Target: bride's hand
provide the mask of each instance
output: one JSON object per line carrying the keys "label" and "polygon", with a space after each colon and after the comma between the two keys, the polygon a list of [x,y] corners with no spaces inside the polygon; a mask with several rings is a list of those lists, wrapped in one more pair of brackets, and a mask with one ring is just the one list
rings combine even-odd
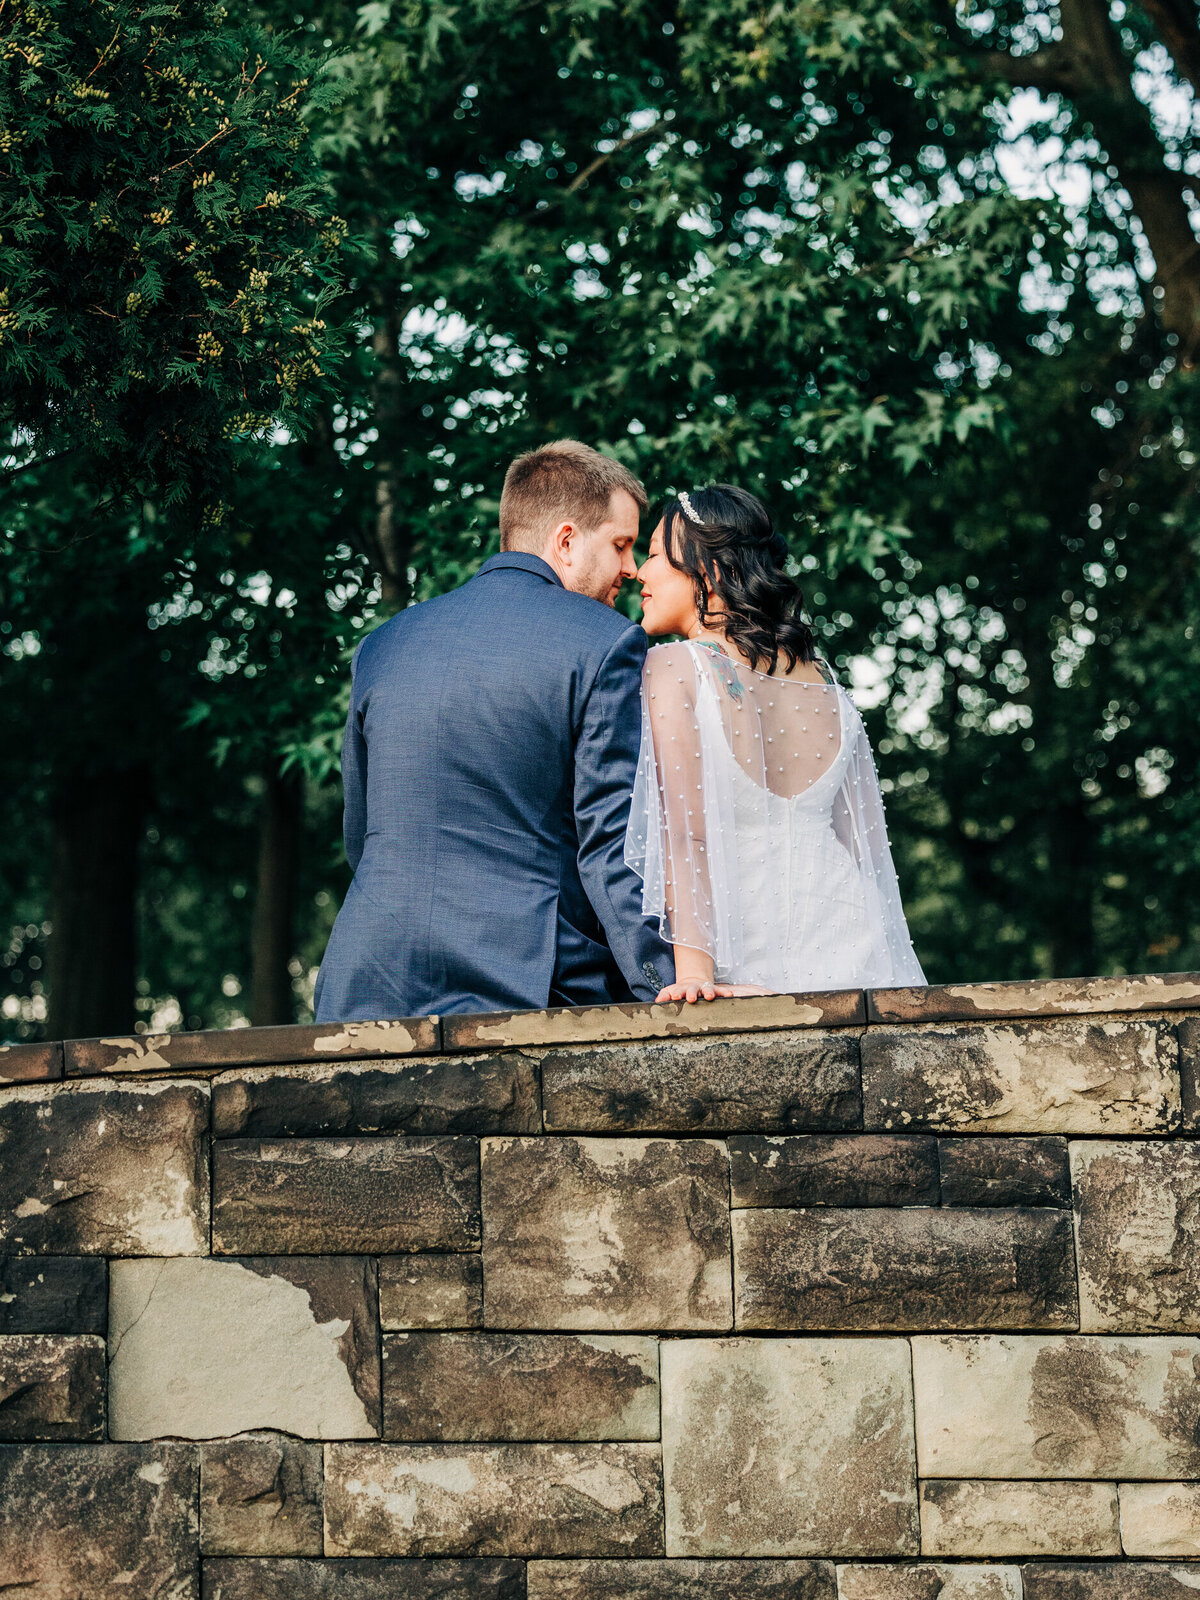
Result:
{"label": "bride's hand", "polygon": [[663,988],[656,997],[655,1003],[666,1003],[679,1002],[696,1003],[699,999],[712,1000],[719,998],[746,997],[770,994],[776,992],[761,986],[748,984],[726,984],[700,980],[691,980],[674,984]]}
{"label": "bride's hand", "polygon": [[666,986],[660,990],[656,997],[655,1004],[683,1002],[694,1004],[700,999],[712,1000],[723,994],[723,986],[717,985],[712,980],[690,979]]}

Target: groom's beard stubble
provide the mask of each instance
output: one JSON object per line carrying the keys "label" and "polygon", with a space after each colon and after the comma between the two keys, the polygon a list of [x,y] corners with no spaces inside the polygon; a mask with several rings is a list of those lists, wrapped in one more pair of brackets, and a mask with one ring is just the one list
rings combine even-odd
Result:
{"label": "groom's beard stubble", "polygon": [[572,587],[578,592],[613,608],[624,580],[620,572],[613,579],[610,564],[601,558],[591,562],[581,571]]}

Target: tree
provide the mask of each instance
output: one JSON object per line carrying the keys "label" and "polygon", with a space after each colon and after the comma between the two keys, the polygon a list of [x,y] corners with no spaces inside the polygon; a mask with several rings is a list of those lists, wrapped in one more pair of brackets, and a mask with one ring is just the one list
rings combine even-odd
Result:
{"label": "tree", "polygon": [[[1200,964],[1200,922],[1191,890],[1200,848],[1195,798],[1200,752],[1196,735],[1198,539],[1195,468],[1200,390],[1194,366],[1200,333],[1200,254],[1187,207],[1198,169],[1194,112],[1187,109],[1200,35],[1195,12],[1166,4],[1121,7],[1067,0],[1055,9],[1005,5],[972,18],[965,6],[948,15],[949,41],[980,79],[1044,91],[1040,103],[1025,93],[1018,114],[1028,161],[1039,139],[1068,167],[1072,200],[1062,241],[1032,252],[1023,308],[982,350],[1000,406],[994,447],[969,467],[945,470],[933,493],[905,511],[926,526],[912,548],[921,566],[888,586],[881,626],[856,642],[885,652],[893,698],[879,735],[894,784],[893,823],[913,883],[918,884],[917,934],[936,971],[955,978],[1182,968]],[[1173,95],[1186,109],[1173,125],[1163,106]]]}
{"label": "tree", "polygon": [[70,1035],[128,1027],[134,986],[137,865],[157,745],[187,708],[148,626],[151,609],[186,566],[191,548],[238,541],[224,523],[224,500],[244,442],[304,417],[340,344],[322,312],[337,280],[345,226],[327,207],[302,115],[331,94],[300,52],[260,28],[230,25],[223,9],[204,0],[145,6],[120,0],[6,6],[0,84],[6,163],[0,186],[0,355],[7,462],[5,586],[9,626],[39,646],[25,653],[53,711],[41,751],[52,773],[53,855],[50,962],[55,1029]]}

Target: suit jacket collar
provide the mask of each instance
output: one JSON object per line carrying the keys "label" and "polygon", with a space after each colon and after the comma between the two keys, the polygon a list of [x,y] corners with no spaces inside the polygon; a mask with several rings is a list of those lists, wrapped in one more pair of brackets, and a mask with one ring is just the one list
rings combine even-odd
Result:
{"label": "suit jacket collar", "polygon": [[501,553],[490,558],[479,568],[476,577],[498,570],[513,569],[524,571],[535,575],[556,586],[564,587],[561,580],[548,563],[539,557],[525,552],[512,551]]}

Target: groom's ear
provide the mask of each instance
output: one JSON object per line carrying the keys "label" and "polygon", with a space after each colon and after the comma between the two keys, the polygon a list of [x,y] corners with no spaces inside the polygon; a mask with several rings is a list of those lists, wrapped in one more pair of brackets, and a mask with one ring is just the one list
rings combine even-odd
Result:
{"label": "groom's ear", "polygon": [[566,566],[570,566],[572,562],[573,547],[578,541],[579,531],[576,525],[567,520],[558,524],[549,535],[545,548],[547,556],[552,556]]}

